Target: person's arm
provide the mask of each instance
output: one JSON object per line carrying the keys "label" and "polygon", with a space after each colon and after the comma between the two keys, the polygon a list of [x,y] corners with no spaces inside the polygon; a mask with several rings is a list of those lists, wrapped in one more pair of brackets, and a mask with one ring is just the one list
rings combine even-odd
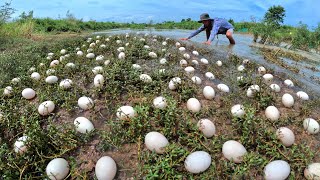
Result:
{"label": "person's arm", "polygon": [[220,27],[221,26],[219,22],[217,20],[214,24],[214,26],[211,31],[210,36],[208,40],[210,42],[212,42],[217,34]]}
{"label": "person's arm", "polygon": [[186,39],[190,39],[198,34],[205,29],[204,25],[203,25],[195,31],[190,34],[190,36]]}

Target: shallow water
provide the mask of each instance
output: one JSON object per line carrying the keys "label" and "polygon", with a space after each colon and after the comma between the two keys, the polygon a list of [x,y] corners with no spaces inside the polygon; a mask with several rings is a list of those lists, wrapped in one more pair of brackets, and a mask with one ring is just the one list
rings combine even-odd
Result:
{"label": "shallow water", "polygon": [[[236,42],[236,45],[229,45],[228,39],[223,35],[218,35],[218,39],[216,37],[211,46],[201,44],[206,40],[205,33],[201,33],[186,42],[205,48],[215,49],[213,50],[224,55],[232,54],[236,54],[238,56],[252,60],[268,68],[273,69],[276,74],[278,73],[285,78],[293,79],[301,83],[301,88],[305,91],[309,92],[318,96],[320,95],[320,58],[318,62],[308,60],[297,62],[287,58],[283,58],[283,61],[290,66],[294,66],[300,70],[300,73],[295,73],[289,70],[275,64],[273,64],[265,60],[259,52],[258,48],[254,47],[256,45],[253,41],[253,37],[249,35],[239,34],[235,33],[234,38]],[[167,37],[174,39],[178,39],[183,37],[187,37],[193,30],[180,30],[176,29],[172,30],[165,30],[145,29],[141,30],[121,29],[114,29],[100,32],[96,32],[93,34],[104,34],[108,35],[130,33],[134,33],[138,32],[145,33]],[[313,71],[307,68],[308,67],[315,67],[318,71]],[[314,56],[316,57],[312,59],[317,59],[319,56]]]}

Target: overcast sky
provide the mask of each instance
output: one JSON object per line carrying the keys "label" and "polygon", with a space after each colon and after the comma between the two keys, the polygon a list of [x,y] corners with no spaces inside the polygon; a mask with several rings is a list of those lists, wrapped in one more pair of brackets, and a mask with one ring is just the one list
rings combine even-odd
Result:
{"label": "overcast sky", "polygon": [[[179,21],[184,18],[191,18],[194,20],[198,20],[201,13],[205,12],[209,13],[211,17],[220,17],[228,19],[231,18],[237,21],[250,21],[250,17],[254,16],[257,20],[261,19],[269,7],[273,5],[280,5],[284,7],[286,11],[285,24],[296,25],[301,21],[311,27],[317,26],[320,21],[320,0],[233,0],[222,0],[217,1],[211,0],[160,0],[156,1],[150,0],[91,0],[87,1],[81,0],[12,0],[12,7],[17,10],[13,17],[18,17],[23,11],[27,12],[33,10],[35,17],[39,17],[64,18],[68,10],[76,17],[85,20],[128,22],[149,22],[151,19],[153,22],[172,21]],[[1,6],[7,0],[1,0]]]}

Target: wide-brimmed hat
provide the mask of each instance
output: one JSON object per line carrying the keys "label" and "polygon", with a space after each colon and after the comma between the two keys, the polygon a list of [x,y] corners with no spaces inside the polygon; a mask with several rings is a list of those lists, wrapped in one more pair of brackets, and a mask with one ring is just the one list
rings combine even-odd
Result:
{"label": "wide-brimmed hat", "polygon": [[200,23],[204,20],[212,20],[209,15],[208,13],[204,13],[200,15],[200,20],[198,22]]}

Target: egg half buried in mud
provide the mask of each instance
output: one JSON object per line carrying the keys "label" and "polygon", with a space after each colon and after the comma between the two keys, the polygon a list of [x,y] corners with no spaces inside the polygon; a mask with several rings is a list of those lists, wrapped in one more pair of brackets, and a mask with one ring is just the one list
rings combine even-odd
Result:
{"label": "egg half buried in mud", "polygon": [[211,164],[211,158],[210,154],[204,151],[195,151],[187,156],[184,163],[185,167],[186,168],[188,172],[196,174],[206,171],[209,168]]}
{"label": "egg half buried in mud", "polygon": [[152,82],[152,79],[149,75],[145,74],[141,74],[140,76],[140,80],[146,83],[148,83]]}
{"label": "egg half buried in mud", "polygon": [[85,110],[93,108],[94,104],[93,100],[91,98],[84,96],[82,98],[81,96],[78,100],[78,105],[81,109]]}
{"label": "egg half buried in mud", "polygon": [[188,98],[187,105],[188,110],[189,110],[194,113],[199,112],[201,109],[201,105],[199,101],[197,100],[199,99],[194,98],[190,98],[189,100]]}
{"label": "egg half buried in mud", "polygon": [[164,153],[165,149],[165,148],[169,143],[166,137],[162,134],[158,132],[149,132],[145,137],[145,144],[147,148],[151,151],[155,151],[156,153],[160,154]]}
{"label": "egg half buried in mud", "polygon": [[128,106],[123,106],[119,108],[118,108],[116,113],[117,117],[121,120],[124,120],[129,119],[136,116],[136,113],[134,109],[132,108],[134,107]]}
{"label": "egg half buried in mud", "polygon": [[117,172],[117,166],[115,162],[111,157],[107,156],[102,156],[97,162],[95,166],[95,174],[98,180],[113,180]]}
{"label": "egg half buried in mud", "polygon": [[65,159],[61,158],[56,158],[52,160],[48,163],[48,164],[46,168],[46,173],[49,178],[49,179],[54,180],[63,180],[68,175],[69,171],[69,165],[67,161]]}
{"label": "egg half buried in mud", "polygon": [[309,180],[319,180],[320,178],[320,163],[313,163],[311,164],[310,164],[305,168],[304,173],[305,178]]}

